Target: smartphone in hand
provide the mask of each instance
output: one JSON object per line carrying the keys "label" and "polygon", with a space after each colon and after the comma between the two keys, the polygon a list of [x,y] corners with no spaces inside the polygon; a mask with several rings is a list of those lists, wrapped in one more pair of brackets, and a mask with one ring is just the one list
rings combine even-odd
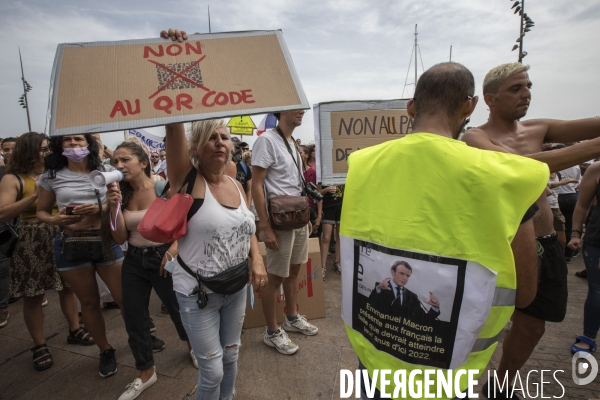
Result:
{"label": "smartphone in hand", "polygon": [[65,209],[65,214],[68,215],[73,215],[73,211],[76,206],[66,206]]}

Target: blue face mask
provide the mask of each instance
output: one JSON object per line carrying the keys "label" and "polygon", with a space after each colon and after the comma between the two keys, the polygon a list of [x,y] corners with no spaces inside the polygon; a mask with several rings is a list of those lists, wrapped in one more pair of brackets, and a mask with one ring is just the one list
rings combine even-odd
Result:
{"label": "blue face mask", "polygon": [[70,160],[76,162],[80,162],[91,153],[87,147],[77,147],[75,148],[63,148],[63,152],[62,155],[66,157]]}
{"label": "blue face mask", "polygon": [[175,265],[173,261],[172,260],[168,260],[165,264],[164,269],[165,270],[172,274]]}
{"label": "blue face mask", "polygon": [[172,275],[175,264],[174,261],[173,263],[174,257],[168,252],[166,252],[167,257],[167,261],[165,264],[164,269],[170,273],[171,273]]}

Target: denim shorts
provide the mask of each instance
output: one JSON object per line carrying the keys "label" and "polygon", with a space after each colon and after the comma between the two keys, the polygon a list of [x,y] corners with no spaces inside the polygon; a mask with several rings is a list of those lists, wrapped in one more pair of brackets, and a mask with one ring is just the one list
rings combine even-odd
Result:
{"label": "denim shorts", "polygon": [[59,272],[64,271],[69,271],[88,267],[89,266],[94,265],[98,267],[113,265],[122,262],[124,258],[123,252],[120,246],[111,241],[111,248],[115,259],[103,257],[102,259],[85,261],[80,261],[70,262],[63,260],[62,253],[63,241],[62,237],[69,237],[69,235],[61,235],[60,231],[54,238],[54,253],[56,264],[56,268]]}

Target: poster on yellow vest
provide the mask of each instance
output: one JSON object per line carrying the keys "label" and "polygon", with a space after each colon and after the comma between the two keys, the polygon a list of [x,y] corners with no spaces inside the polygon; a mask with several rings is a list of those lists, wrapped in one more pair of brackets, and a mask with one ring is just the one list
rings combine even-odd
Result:
{"label": "poster on yellow vest", "polygon": [[[494,294],[495,274],[477,263],[459,259],[391,248],[365,241],[341,236],[343,265],[352,266],[352,273],[342,275],[344,288],[352,287],[351,293],[343,298],[343,318],[346,323],[379,350],[407,363],[445,369],[455,368],[465,362],[471,352],[483,323],[487,319]],[[478,308],[475,303],[487,305]]]}

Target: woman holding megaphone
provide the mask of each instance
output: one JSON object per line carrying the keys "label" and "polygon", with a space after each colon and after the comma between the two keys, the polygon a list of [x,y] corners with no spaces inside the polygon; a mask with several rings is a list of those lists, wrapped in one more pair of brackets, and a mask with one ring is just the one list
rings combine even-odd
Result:
{"label": "woman holding megaphone", "polygon": [[157,380],[153,357],[154,339],[151,335],[147,323],[149,316],[148,306],[152,289],[156,292],[168,311],[178,333],[180,339],[187,342],[193,363],[198,366],[179,314],[179,308],[173,287],[173,279],[164,265],[177,255],[177,242],[169,243],[157,243],[144,238],[137,229],[146,212],[157,197],[161,196],[165,187],[165,182],[156,182],[151,176],[151,167],[148,155],[140,145],[132,142],[123,142],[114,151],[112,161],[114,167],[124,175],[122,182],[109,184],[107,195],[110,212],[105,216],[111,219],[111,233],[114,241],[119,244],[128,242],[128,249],[122,268],[122,285],[128,289],[122,293],[123,305],[122,312],[132,351],[140,374],[121,396],[120,400],[133,399]]}
{"label": "woman holding megaphone", "polygon": [[[90,181],[90,173],[94,171],[112,170],[112,167],[103,166],[99,156],[98,142],[90,134],[52,137],[49,144],[51,154],[46,157],[45,162],[46,171],[38,181],[39,188],[37,216],[40,221],[53,225],[58,225],[60,230],[55,236],[54,247],[56,266],[59,273],[69,284],[81,302],[81,309],[84,322],[101,351],[99,373],[103,378],[113,374],[117,371],[115,351],[106,339],[105,322],[100,309],[100,298],[96,278],[96,271],[108,287],[116,303],[121,307],[121,265],[124,257],[121,248],[112,241],[108,227],[101,229],[101,217],[106,199],[106,187],[94,188]],[[52,208],[56,202],[60,211],[57,215],[52,215]]]}

